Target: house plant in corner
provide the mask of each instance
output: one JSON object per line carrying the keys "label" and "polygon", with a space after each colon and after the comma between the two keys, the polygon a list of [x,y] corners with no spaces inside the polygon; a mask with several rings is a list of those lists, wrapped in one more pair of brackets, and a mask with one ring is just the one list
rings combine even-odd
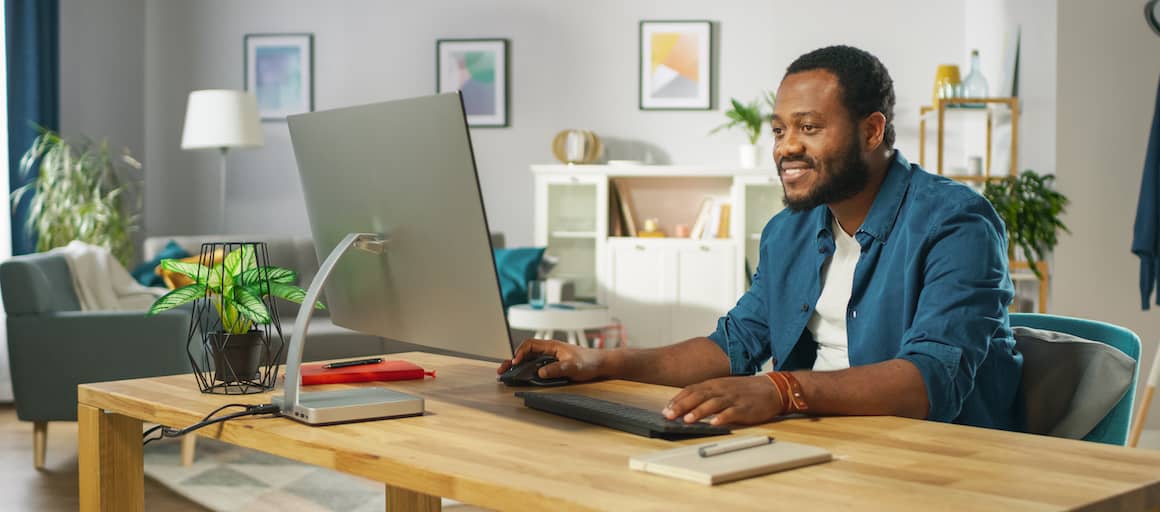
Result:
{"label": "house plant in corner", "polygon": [[[223,392],[227,394],[259,392],[272,388],[276,374],[276,363],[284,346],[272,297],[278,297],[300,304],[305,299],[306,291],[294,284],[298,274],[292,270],[268,265],[264,243],[245,242],[204,244],[198,264],[171,259],[162,260],[161,268],[191,278],[191,283],[171,291],[157,300],[146,314],[153,315],[194,301],[194,317],[189,340],[190,356],[203,392]],[[203,356],[200,365],[193,348],[195,338],[200,342]],[[277,340],[272,339],[271,326],[276,332]],[[316,303],[315,308],[324,309],[323,303]],[[215,254],[225,254],[224,258],[214,258]],[[211,380],[209,364],[211,360],[213,371]]]}
{"label": "house plant in corner", "polygon": [[754,168],[759,164],[760,151],[757,143],[763,126],[771,120],[772,114],[763,112],[761,105],[762,101],[772,109],[776,95],[772,93],[765,93],[762,98],[756,99],[747,104],[742,103],[736,99],[731,99],[732,108],[724,112],[730,121],[711,130],[710,134],[726,129],[740,126],[746,133],[749,143],[741,145],[739,149],[740,164],[742,168]]}
{"label": "house plant in corner", "polygon": [[133,259],[132,232],[136,229],[140,207],[140,163],[126,151],[114,158],[105,141],[95,143],[86,139],[79,143],[68,140],[52,130],[38,128],[40,133],[20,160],[19,171],[23,178],[35,176],[34,180],[12,192],[12,205],[19,204],[27,194],[32,194],[29,204],[28,230],[37,235],[37,251],[44,251],[63,246],[75,240],[108,248],[122,265],[129,267]]}
{"label": "house plant in corner", "polygon": [[1070,232],[1060,217],[1069,201],[1065,196],[1051,187],[1055,175],[1041,175],[1027,169],[1023,173],[987,183],[983,191],[984,197],[989,200],[1006,225],[1010,254],[1012,257],[1017,246],[1036,277],[1042,280],[1042,276],[1036,262],[1043,260],[1057,245],[1059,231]]}

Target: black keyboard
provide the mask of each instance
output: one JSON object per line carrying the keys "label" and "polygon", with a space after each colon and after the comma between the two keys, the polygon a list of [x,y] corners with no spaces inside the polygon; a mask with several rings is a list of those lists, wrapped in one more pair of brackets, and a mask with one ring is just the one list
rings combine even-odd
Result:
{"label": "black keyboard", "polygon": [[667,419],[659,412],[571,393],[517,392],[515,396],[523,398],[527,407],[651,438],[680,439],[729,434],[731,429],[723,427],[713,426],[703,422],[693,423]]}

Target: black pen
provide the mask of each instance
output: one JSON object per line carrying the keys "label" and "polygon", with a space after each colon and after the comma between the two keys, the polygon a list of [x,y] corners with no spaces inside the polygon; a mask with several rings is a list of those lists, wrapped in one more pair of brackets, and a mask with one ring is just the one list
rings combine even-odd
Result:
{"label": "black pen", "polygon": [[369,358],[367,359],[362,359],[329,363],[322,366],[323,369],[334,369],[354,366],[374,364],[380,363],[384,360],[381,358]]}

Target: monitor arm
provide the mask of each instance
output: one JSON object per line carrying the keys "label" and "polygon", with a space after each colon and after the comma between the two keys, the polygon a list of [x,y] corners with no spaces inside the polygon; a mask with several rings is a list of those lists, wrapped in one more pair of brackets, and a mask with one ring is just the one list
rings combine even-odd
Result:
{"label": "monitor arm", "polygon": [[300,370],[305,342],[310,321],[322,290],[340,258],[352,247],[374,254],[381,254],[385,252],[389,240],[382,235],[370,233],[350,233],[344,237],[321,264],[306,293],[295,322],[287,355],[284,389],[284,395],[281,405],[283,414],[290,415],[300,406],[299,398],[301,385]]}

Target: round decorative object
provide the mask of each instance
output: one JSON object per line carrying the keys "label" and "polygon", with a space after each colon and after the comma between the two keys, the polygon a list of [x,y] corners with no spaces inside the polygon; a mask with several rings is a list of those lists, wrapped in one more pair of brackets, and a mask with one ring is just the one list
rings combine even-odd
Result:
{"label": "round decorative object", "polygon": [[1152,30],[1158,35],[1160,35],[1160,0],[1150,0],[1146,2],[1144,10],[1146,21]]}
{"label": "round decorative object", "polygon": [[574,164],[588,164],[596,162],[603,155],[603,146],[599,138],[592,132],[588,130],[578,130],[570,129],[559,132],[552,141],[552,149],[554,156],[563,163]]}

